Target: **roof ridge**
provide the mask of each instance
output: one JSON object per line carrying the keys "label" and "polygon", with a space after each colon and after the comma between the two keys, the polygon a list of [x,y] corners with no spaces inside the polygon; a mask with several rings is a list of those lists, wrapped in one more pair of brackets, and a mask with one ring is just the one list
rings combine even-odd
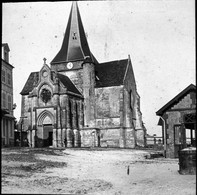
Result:
{"label": "roof ridge", "polygon": [[128,58],[124,58],[126,59],[115,60],[104,62],[99,63],[99,64],[103,64],[115,62],[120,61],[128,60]]}

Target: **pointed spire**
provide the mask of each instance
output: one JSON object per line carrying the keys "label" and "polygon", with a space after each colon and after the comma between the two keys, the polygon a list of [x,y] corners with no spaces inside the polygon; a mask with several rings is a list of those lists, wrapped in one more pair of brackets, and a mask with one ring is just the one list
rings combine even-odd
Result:
{"label": "pointed spire", "polygon": [[56,64],[64,62],[75,61],[80,60],[84,60],[85,56],[91,56],[94,62],[94,56],[93,58],[89,48],[82,22],[78,6],[76,1],[75,0],[72,4],[72,5],[65,34],[61,49],[52,61],[51,64]]}

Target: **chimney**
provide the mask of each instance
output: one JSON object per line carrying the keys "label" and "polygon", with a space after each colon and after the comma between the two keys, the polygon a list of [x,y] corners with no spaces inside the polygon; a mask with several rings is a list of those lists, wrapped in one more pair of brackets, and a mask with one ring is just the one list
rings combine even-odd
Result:
{"label": "chimney", "polygon": [[9,51],[10,51],[9,47],[7,43],[3,43],[2,46],[2,59],[8,63],[9,63]]}

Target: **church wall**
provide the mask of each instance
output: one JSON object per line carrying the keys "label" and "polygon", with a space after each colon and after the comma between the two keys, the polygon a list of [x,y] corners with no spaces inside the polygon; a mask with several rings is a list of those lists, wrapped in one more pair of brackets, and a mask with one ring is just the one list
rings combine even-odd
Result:
{"label": "church wall", "polygon": [[114,87],[96,88],[95,90],[96,108],[95,107],[96,113],[95,112],[96,122],[96,126],[100,128],[111,127],[116,126],[120,126],[120,115],[119,108],[120,110],[119,100],[120,102],[119,97],[120,91],[122,87],[117,86],[119,87]]}
{"label": "church wall", "polygon": [[142,114],[140,108],[140,97],[137,93],[136,99],[137,97],[135,106],[136,114],[135,126],[136,132],[136,144],[139,146],[144,147],[145,145],[145,134],[146,132],[144,128],[142,122],[143,124],[142,118]]}
{"label": "church wall", "polygon": [[122,131],[123,142],[123,146],[127,148],[134,148],[135,146],[136,139],[135,136],[135,131],[133,118],[134,118],[131,105],[131,95],[126,88],[127,87],[124,87],[123,94],[124,94],[123,97],[123,127]]}
{"label": "church wall", "polygon": [[85,128],[80,132],[81,134],[81,146],[84,147],[119,147],[120,131],[120,127],[112,127],[110,128],[101,129],[99,128]]}
{"label": "church wall", "polygon": [[120,99],[119,101],[120,96],[120,92],[122,87],[118,86],[120,87],[114,87],[96,88],[95,91],[95,127],[97,128],[84,128],[81,132],[81,137],[82,147],[91,147],[95,146],[108,147],[119,147],[120,131]]}
{"label": "church wall", "polygon": [[[124,82],[124,86],[126,90],[125,101],[125,109],[127,109],[126,113],[125,122],[125,126],[128,127],[129,123],[129,119],[131,122],[131,127],[133,130],[133,136],[135,144],[142,146],[145,146],[145,129],[143,128],[142,121],[142,116],[140,108],[140,96],[138,95],[135,80],[134,74],[131,63],[129,60],[129,65],[127,71]],[[129,99],[127,97],[128,95]],[[135,147],[134,144],[133,147]],[[135,132],[134,130],[135,128]]]}
{"label": "church wall", "polygon": [[29,126],[29,124],[31,124],[30,114],[29,110],[30,112],[30,98],[29,100],[28,95],[24,95],[22,96],[21,109],[21,116],[26,117],[25,119],[24,117],[23,123],[24,121],[23,125],[23,129],[24,131],[28,130]]}
{"label": "church wall", "polygon": [[100,129],[100,141],[101,147],[121,147],[134,148],[135,145],[134,130],[131,123],[131,113],[129,109],[128,108],[130,100],[129,99],[129,94],[127,94],[126,89],[121,86],[116,86],[118,87],[113,87],[97,88],[95,97],[96,97],[96,127]]}
{"label": "church wall", "polygon": [[97,146],[96,143],[96,134],[95,136],[96,129],[90,128],[83,128],[83,131],[82,129],[80,133],[81,135],[81,147],[92,147]]}
{"label": "church wall", "polygon": [[120,132],[120,128],[119,127],[117,128],[114,127],[114,128],[101,129],[100,132],[100,146],[103,147],[119,147]]}
{"label": "church wall", "polygon": [[84,106],[84,126],[87,127],[95,127],[95,87],[95,73],[94,64],[88,62],[84,62],[83,65],[83,88]]}
{"label": "church wall", "polygon": [[44,134],[43,129],[42,125],[40,128],[38,125],[36,133],[37,143],[37,147],[43,147],[44,145],[44,137],[43,132]]}
{"label": "church wall", "polygon": [[136,142],[135,126],[136,120],[136,108],[135,110],[137,92],[136,89],[136,85],[132,68],[131,62],[129,60],[128,64],[129,63],[126,75],[125,74],[124,85],[124,107],[123,112],[124,116],[123,125],[124,128],[121,130],[123,131],[122,134],[125,140],[124,141],[123,146],[127,148],[135,148]]}

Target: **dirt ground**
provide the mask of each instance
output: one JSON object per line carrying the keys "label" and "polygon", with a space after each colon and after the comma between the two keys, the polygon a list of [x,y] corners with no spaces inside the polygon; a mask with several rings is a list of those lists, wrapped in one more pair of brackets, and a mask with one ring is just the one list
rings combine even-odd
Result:
{"label": "dirt ground", "polygon": [[168,159],[161,157],[160,158],[148,159],[144,158],[151,152],[146,150],[112,149],[55,149],[49,148],[41,149],[19,148],[2,148],[1,185],[1,193],[18,194],[81,194],[104,195],[176,195],[192,195],[196,194],[196,175],[180,175],[178,172],[179,168],[178,159]]}

